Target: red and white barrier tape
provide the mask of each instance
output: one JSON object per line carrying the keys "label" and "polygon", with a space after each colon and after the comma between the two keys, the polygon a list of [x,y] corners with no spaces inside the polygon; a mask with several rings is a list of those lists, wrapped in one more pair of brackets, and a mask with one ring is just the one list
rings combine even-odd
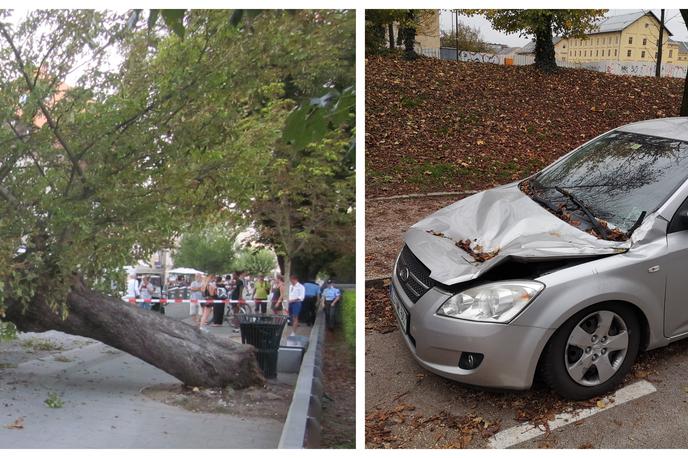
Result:
{"label": "red and white barrier tape", "polygon": [[[221,300],[214,300],[182,299],[170,299],[166,298],[156,299],[149,299],[123,298],[124,301],[131,303],[158,303],[162,304],[175,303],[188,303],[193,304],[216,303],[221,303],[228,304],[232,303],[249,304],[254,304],[258,301],[254,300],[231,300],[227,299]],[[265,300],[258,300],[259,303],[268,302],[266,298]]]}

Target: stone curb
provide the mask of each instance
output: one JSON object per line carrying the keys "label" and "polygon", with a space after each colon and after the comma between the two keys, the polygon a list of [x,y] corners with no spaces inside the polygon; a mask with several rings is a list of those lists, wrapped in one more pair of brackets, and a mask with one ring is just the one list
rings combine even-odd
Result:
{"label": "stone curb", "polygon": [[323,385],[322,380],[322,365],[325,329],[325,318],[322,309],[318,314],[309,338],[309,344],[302,362],[292,400],[279,442],[278,448],[283,449],[320,448]]}

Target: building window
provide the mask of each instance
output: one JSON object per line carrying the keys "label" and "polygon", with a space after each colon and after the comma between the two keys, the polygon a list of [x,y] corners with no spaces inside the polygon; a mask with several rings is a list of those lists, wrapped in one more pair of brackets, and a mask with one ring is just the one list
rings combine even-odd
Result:
{"label": "building window", "polygon": [[600,43],[600,39],[598,37],[597,39],[597,45],[601,44]]}
{"label": "building window", "polygon": [[599,50],[596,50],[596,55],[595,53],[596,57],[599,57]]}
{"label": "building window", "polygon": [[616,58],[618,54],[618,50],[616,49],[614,49],[614,55]]}
{"label": "building window", "polygon": [[658,52],[655,52],[655,58],[656,60],[658,56]]}
{"label": "building window", "polygon": [[641,58],[645,58],[645,51],[642,51],[641,54]]}
{"label": "building window", "polygon": [[608,54],[607,55],[608,57],[611,56],[611,49],[608,49]]}
{"label": "building window", "polygon": [[631,57],[632,53],[632,50],[628,50],[627,53],[627,57]]}
{"label": "building window", "polygon": [[673,50],[669,50],[669,56],[671,59],[673,52]]}
{"label": "building window", "polygon": [[643,38],[643,43],[642,41],[643,46],[647,45],[647,39],[645,38]]}
{"label": "building window", "polygon": [[629,37],[628,43],[629,45],[633,43],[633,37]]}
{"label": "building window", "polygon": [[649,23],[645,23],[645,28],[649,28]]}

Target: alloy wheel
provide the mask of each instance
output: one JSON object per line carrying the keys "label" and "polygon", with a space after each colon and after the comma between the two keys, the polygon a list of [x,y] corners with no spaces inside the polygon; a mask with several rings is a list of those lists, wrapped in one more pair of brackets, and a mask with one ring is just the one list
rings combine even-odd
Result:
{"label": "alloy wheel", "polygon": [[606,310],[600,310],[592,313],[583,318],[573,329],[568,338],[564,353],[565,366],[570,377],[577,383],[584,386],[596,386],[610,379],[619,369],[623,363],[629,347],[629,335],[627,326],[623,319],[616,313]]}

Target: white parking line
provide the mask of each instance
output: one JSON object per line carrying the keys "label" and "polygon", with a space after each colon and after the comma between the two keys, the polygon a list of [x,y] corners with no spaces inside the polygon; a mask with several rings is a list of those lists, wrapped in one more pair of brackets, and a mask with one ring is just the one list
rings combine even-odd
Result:
{"label": "white parking line", "polygon": [[[576,410],[572,412],[563,413],[556,415],[555,419],[548,422],[549,429],[554,430],[611,408],[639,398],[652,393],[656,391],[655,385],[643,380],[617,390],[614,394],[604,398],[604,407],[595,407]],[[488,442],[488,447],[493,448],[506,448],[511,447],[544,434],[546,429],[535,426],[530,423],[525,423],[500,432],[491,437]]]}

